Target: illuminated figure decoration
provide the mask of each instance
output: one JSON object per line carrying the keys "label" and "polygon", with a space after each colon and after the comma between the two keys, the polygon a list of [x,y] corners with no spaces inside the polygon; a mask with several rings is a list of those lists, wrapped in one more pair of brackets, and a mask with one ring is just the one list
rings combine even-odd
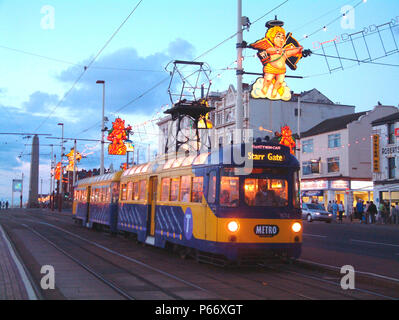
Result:
{"label": "illuminated figure decoration", "polygon": [[125,155],[126,153],[126,149],[127,149],[124,143],[124,141],[128,139],[127,135],[130,130],[131,132],[132,128],[131,126],[125,127],[125,121],[120,118],[117,118],[112,124],[114,125],[113,126],[111,130],[110,129],[109,134],[106,139],[113,142],[108,146],[108,153],[111,155]]}
{"label": "illuminated figure decoration", "polygon": [[55,180],[60,180],[61,172],[61,162],[58,162],[55,169]]}
{"label": "illuminated figure decoration", "polygon": [[285,84],[286,65],[293,70],[297,69],[296,65],[302,57],[302,53],[303,47],[299,45],[298,41],[292,37],[291,33],[286,34],[283,28],[284,22],[280,21],[276,19],[271,21],[267,22],[266,27],[268,28],[265,37],[247,46],[252,49],[259,50],[257,54],[263,65],[263,78],[258,78],[253,85],[251,94],[253,98],[267,98],[273,100],[282,100],[289,101],[291,98],[291,89]]}
{"label": "illuminated figure decoration", "polygon": [[289,147],[290,149],[291,154],[295,155],[295,150],[296,144],[294,139],[292,135],[292,132],[289,126],[285,126],[281,128],[281,133],[276,133],[277,136],[280,137],[279,142],[282,145]]}
{"label": "illuminated figure decoration", "polygon": [[[209,118],[209,113],[208,113],[204,116],[200,117],[200,120],[199,118],[197,128],[200,129],[211,129],[213,128],[213,124]],[[200,105],[202,106],[209,107],[208,101],[204,99],[201,99],[200,101]]]}
{"label": "illuminated figure decoration", "polygon": [[[66,170],[69,171],[73,171],[74,169],[74,159],[75,157],[74,152],[75,154],[74,148],[71,148],[70,152],[66,155],[68,159],[69,163],[66,167]],[[76,153],[76,161],[79,163],[82,158],[82,157],[81,153],[77,152]]]}

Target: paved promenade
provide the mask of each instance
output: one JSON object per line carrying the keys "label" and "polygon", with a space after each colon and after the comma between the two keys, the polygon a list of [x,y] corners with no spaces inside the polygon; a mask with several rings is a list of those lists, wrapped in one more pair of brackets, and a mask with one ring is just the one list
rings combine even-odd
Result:
{"label": "paved promenade", "polygon": [[0,300],[36,300],[36,296],[32,288],[23,268],[14,251],[1,225],[0,226]]}

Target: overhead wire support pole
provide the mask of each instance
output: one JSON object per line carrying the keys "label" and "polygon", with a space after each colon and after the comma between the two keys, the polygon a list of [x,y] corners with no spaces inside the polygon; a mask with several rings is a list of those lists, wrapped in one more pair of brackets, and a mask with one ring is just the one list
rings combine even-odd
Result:
{"label": "overhead wire support pole", "polygon": [[242,0],[237,0],[237,46],[236,44],[237,50],[237,72],[236,70],[237,78],[237,86],[236,109],[236,128],[239,133],[241,139],[243,125],[243,96],[242,98],[243,90],[242,85],[243,73],[242,56],[243,39],[242,16]]}

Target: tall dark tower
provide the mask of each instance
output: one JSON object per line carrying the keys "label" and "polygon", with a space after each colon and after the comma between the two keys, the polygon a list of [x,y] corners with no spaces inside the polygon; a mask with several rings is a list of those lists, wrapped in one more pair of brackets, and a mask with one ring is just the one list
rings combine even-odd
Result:
{"label": "tall dark tower", "polygon": [[38,207],[38,195],[39,173],[39,139],[37,135],[36,134],[33,138],[32,146],[31,159],[30,175],[29,190],[28,207],[31,208]]}

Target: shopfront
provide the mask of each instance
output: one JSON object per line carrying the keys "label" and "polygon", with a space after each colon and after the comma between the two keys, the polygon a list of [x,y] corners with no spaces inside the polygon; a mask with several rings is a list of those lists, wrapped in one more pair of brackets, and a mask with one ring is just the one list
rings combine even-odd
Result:
{"label": "shopfront", "polygon": [[301,195],[302,203],[317,203],[321,204],[325,206],[328,203],[326,190],[328,189],[328,181],[326,180],[315,180],[309,181],[311,180],[307,181],[302,181],[301,184]]}
{"label": "shopfront", "polygon": [[[326,207],[330,201],[335,201],[344,205],[345,210],[345,214],[349,214],[353,212],[353,209],[361,198],[364,202],[373,201],[373,181],[366,181],[335,179],[337,180],[326,180],[304,181],[301,182],[301,188],[302,202],[307,203],[316,202],[322,204]],[[397,195],[399,199],[399,191]]]}

